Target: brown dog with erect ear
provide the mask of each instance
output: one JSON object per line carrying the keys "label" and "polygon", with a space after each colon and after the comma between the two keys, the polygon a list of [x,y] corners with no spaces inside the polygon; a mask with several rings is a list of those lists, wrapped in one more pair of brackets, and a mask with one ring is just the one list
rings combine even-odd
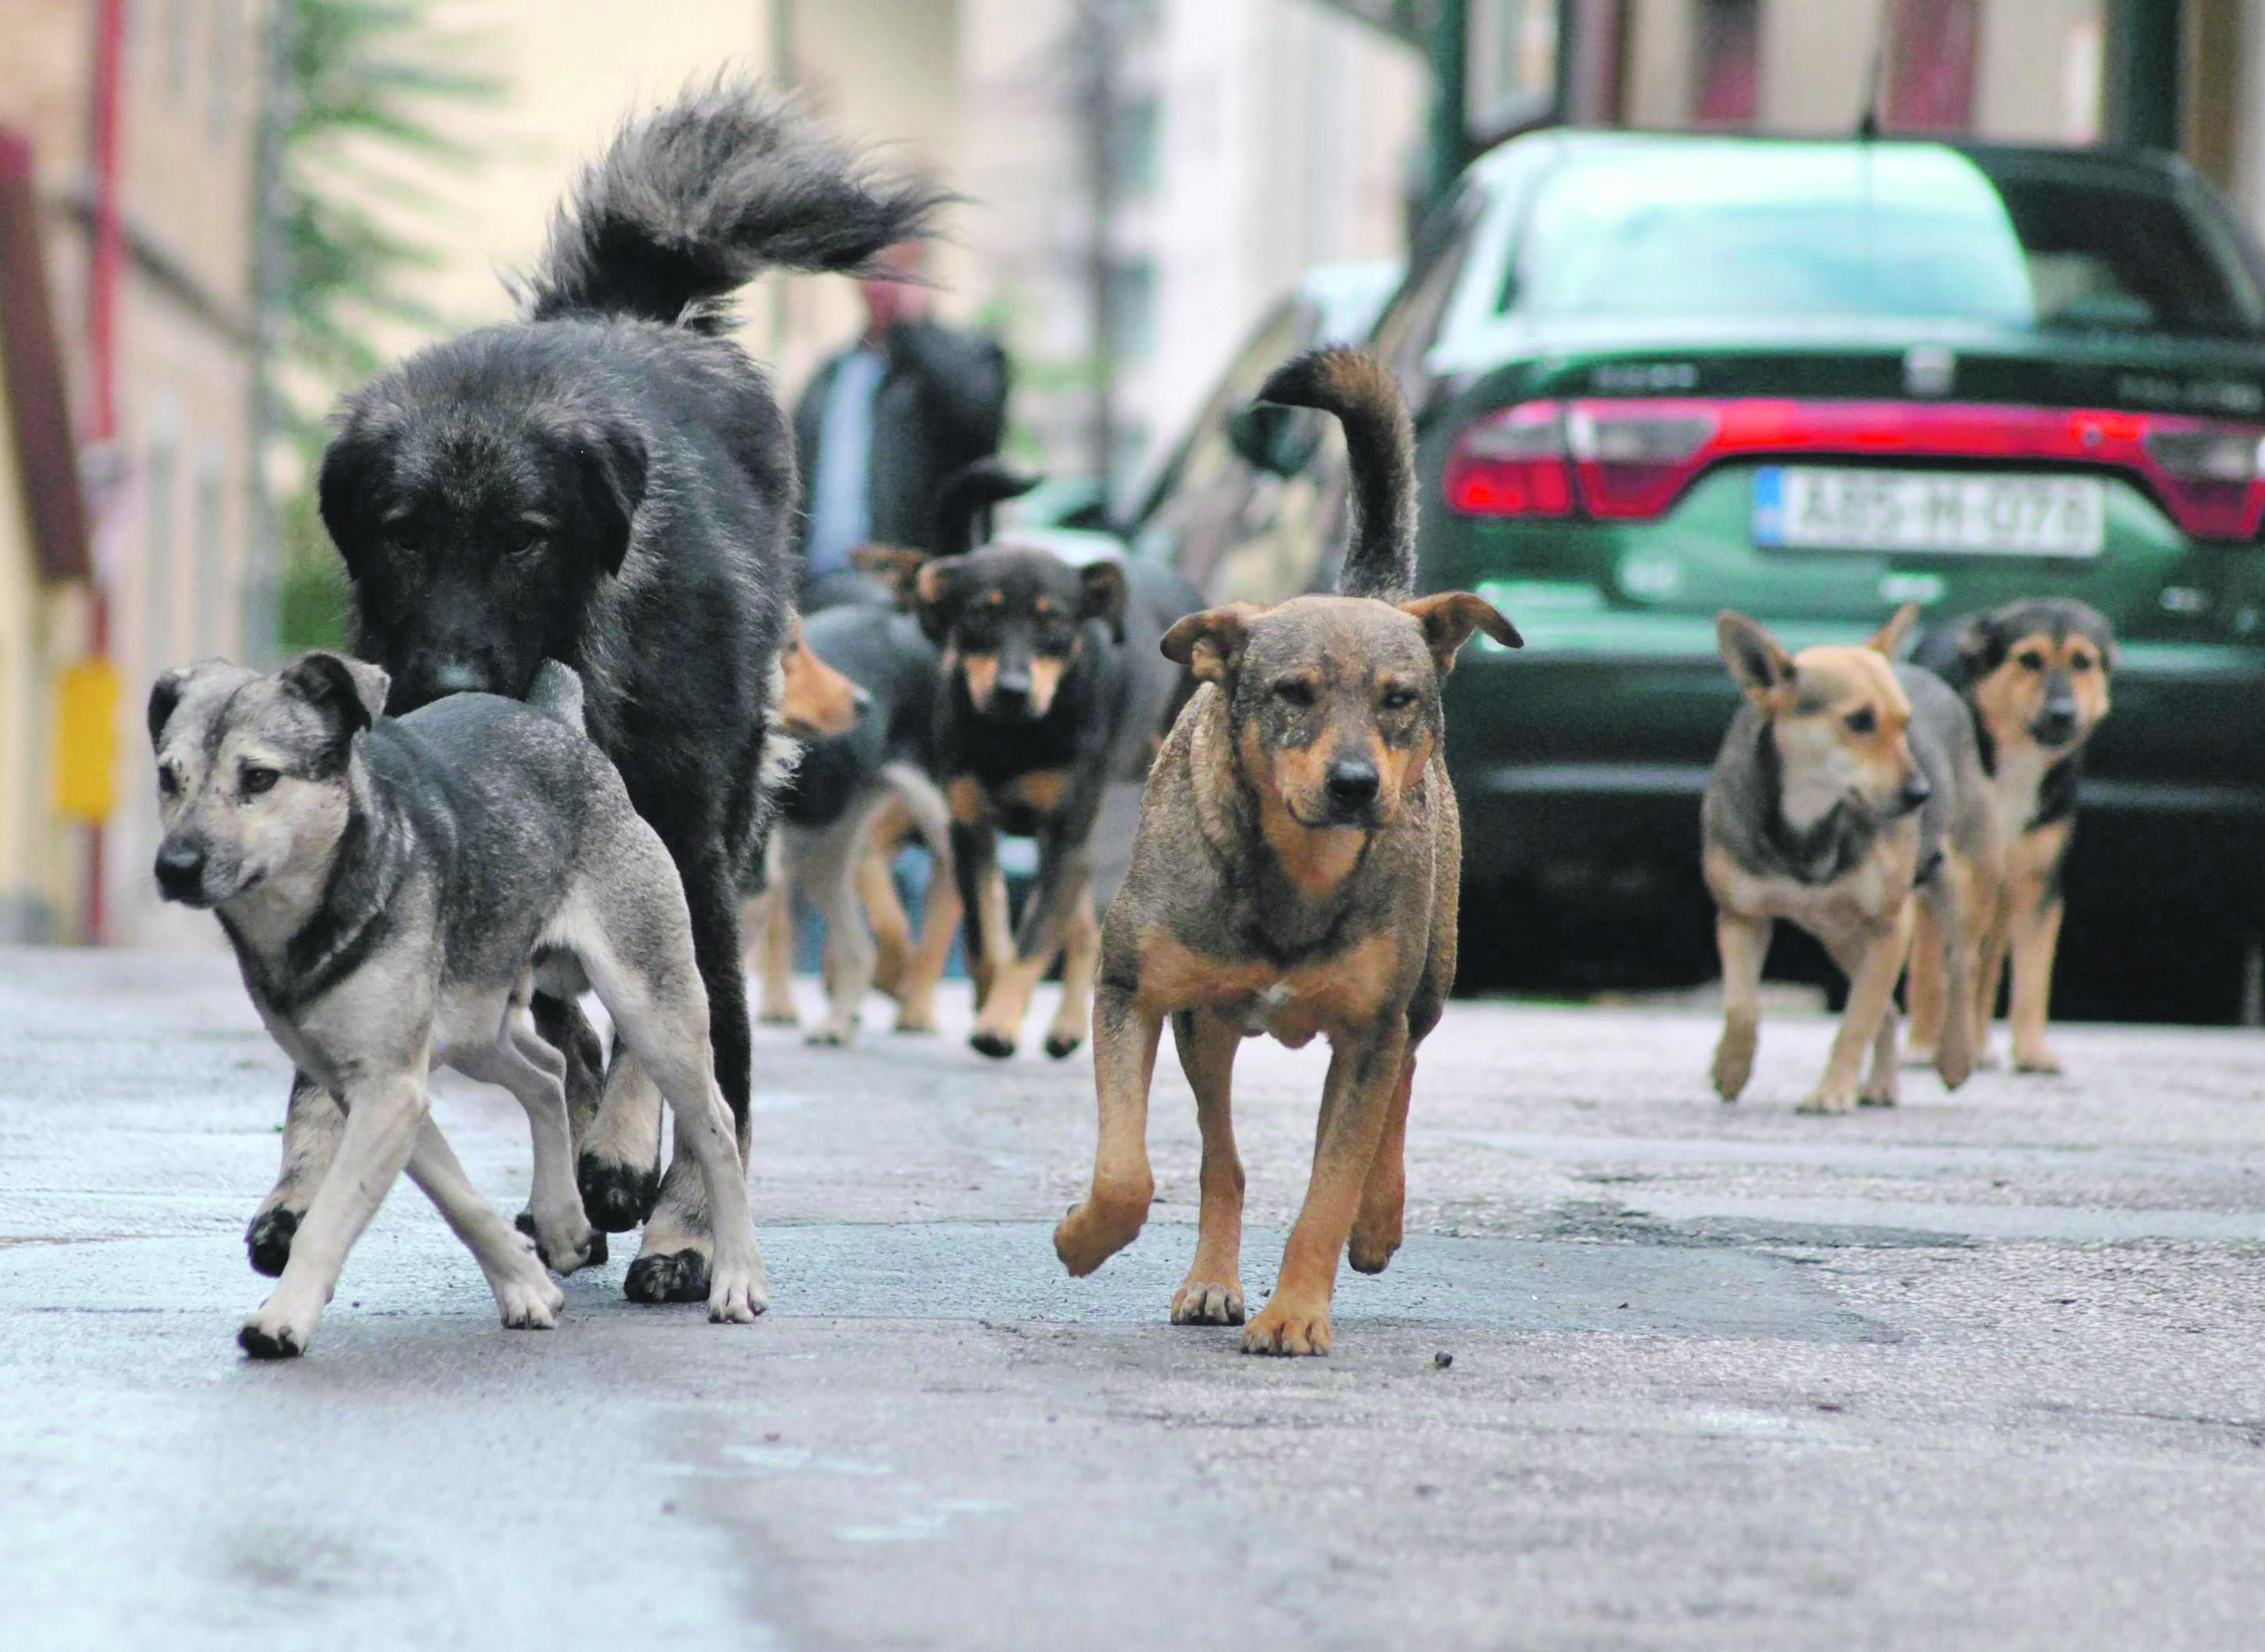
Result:
{"label": "brown dog with erect ear", "polygon": [[[2002,858],[1970,722],[1956,695],[1933,673],[1893,660],[1919,613],[1912,603],[1864,645],[1817,645],[1790,655],[1761,625],[1735,611],[1718,616],[1720,651],[1745,698],[1726,735],[1702,801],[1703,871],[1716,906],[1725,1021],[1712,1073],[1719,1095],[1735,1102],[1749,1080],[1757,1045],[1760,974],[1776,920],[1789,919],[1817,937],[1850,981],[1848,1000],[1824,1076],[1800,1110],[1824,1114],[1896,1103],[1897,1085],[1896,987],[1916,944],[1935,965],[1948,997],[1934,1062],[1948,1088],[1963,1084],[1974,1065],[1973,986],[1983,917],[1995,899]],[[1859,1079],[1867,1050],[1873,1055],[1868,1078]]]}
{"label": "brown dog with erect ear", "polygon": [[1154,1191],[1145,1139],[1148,1094],[1162,1025],[1169,1020],[1197,1102],[1202,1143],[1200,1224],[1195,1261],[1170,1306],[1175,1324],[1242,1324],[1246,1314],[1239,1265],[1243,1176],[1229,1117],[1230,1071],[1240,1039],[1265,1031],[1294,1048],[1323,1033],[1333,1044],[1312,1178],[1271,1300],[1242,1334],[1246,1353],[1328,1354],[1337,1259],[1380,1272],[1402,1239],[1404,1132],[1418,1046],[1438,1022],[1454,973],[1460,841],[1457,805],[1442,756],[1441,682],[1475,630],[1516,647],[1518,634],[1490,605],[1466,593],[1413,599],[1415,506],[1410,420],[1390,369],[1366,354],[1334,349],[1306,356],[1278,370],[1260,392],[1265,401],[1328,410],[1344,424],[1354,484],[1354,535],[1336,596],[1306,596],[1267,608],[1235,604],[1183,618],[1163,637],[1162,651],[1201,680],[1148,775],[1130,871],[1107,911],[1093,1026],[1100,1131],[1091,1194],[1057,1226],[1056,1252],[1073,1275],[1088,1275],[1140,1232]]}

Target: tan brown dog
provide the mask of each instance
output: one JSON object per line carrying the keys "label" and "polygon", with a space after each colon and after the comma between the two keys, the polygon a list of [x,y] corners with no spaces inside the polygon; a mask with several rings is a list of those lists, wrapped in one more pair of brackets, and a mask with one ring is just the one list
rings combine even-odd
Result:
{"label": "tan brown dog", "polygon": [[[1849,997],[1824,1077],[1800,1110],[1830,1114],[1896,1103],[1897,1022],[1892,996],[1920,929],[1924,949],[1939,960],[1950,993],[1935,1064],[1947,1087],[1963,1084],[1974,1065],[1973,986],[1982,920],[1995,899],[2002,862],[1971,725],[1955,695],[1929,671],[1892,662],[1919,610],[1906,604],[1866,646],[1815,646],[1792,657],[1755,621],[1730,611],[1717,618],[1720,651],[1746,697],[1718,755],[1702,804],[1703,870],[1718,907],[1717,936],[1723,972],[1725,1024],[1712,1073],[1722,1100],[1736,1101],[1750,1076],[1758,1038],[1759,984],[1774,921],[1789,918],[1817,938],[1850,979]],[[1860,1090],[1860,1070],[1868,1047],[1874,1059]]]}
{"label": "tan brown dog", "polygon": [[[1977,1021],[1984,1049],[2010,950],[2013,979],[2010,1008],[2014,1065],[2019,1072],[2057,1073],[2063,1063],[2044,1041],[2051,981],[2064,907],[2061,872],[2072,836],[2086,744],[2108,711],[2116,646],[2109,622],[2081,601],[2057,598],[2021,600],[1924,638],[1915,657],[1960,691],[1972,717],[2000,839],[2006,847],[2006,875],[1987,925],[1977,979]],[[1914,1043],[1931,1042],[1941,1016],[1941,986],[1914,959],[1911,989]]]}
{"label": "tan brown dog", "polygon": [[1418,1046],[1437,1022],[1454,974],[1460,843],[1457,808],[1442,756],[1441,682],[1475,630],[1516,647],[1518,634],[1489,604],[1467,593],[1408,600],[1414,576],[1412,437],[1408,414],[1389,369],[1365,354],[1330,350],[1280,368],[1260,392],[1264,400],[1328,410],[1344,423],[1355,486],[1355,534],[1336,597],[1303,597],[1267,609],[1237,604],[1181,619],[1162,646],[1202,683],[1175,723],[1147,782],[1130,872],[1107,912],[1094,1015],[1099,1138],[1091,1194],[1057,1226],[1055,1249],[1071,1274],[1088,1275],[1138,1234],[1154,1194],[1145,1137],[1148,1094],[1162,1025],[1168,1017],[1197,1101],[1203,1146],[1196,1259],[1170,1306],[1175,1324],[1242,1323],[1246,1314],[1239,1267],[1243,1178],[1229,1116],[1230,1071],[1240,1039],[1264,1031],[1296,1048],[1322,1032],[1332,1042],[1312,1178],[1271,1299],[1242,1337],[1246,1353],[1328,1354],[1336,1263],[1347,1250],[1357,1270],[1381,1271],[1402,1238],[1404,1132]]}
{"label": "tan brown dog", "polygon": [[788,733],[801,740],[843,735],[854,726],[863,695],[855,682],[819,658],[810,648],[800,615],[793,617],[780,652],[781,684],[777,697],[781,724]]}

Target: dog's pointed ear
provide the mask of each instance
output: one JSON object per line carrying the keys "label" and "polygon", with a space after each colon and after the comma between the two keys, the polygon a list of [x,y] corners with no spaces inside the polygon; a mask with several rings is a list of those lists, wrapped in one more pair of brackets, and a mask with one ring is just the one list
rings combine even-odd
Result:
{"label": "dog's pointed ear", "polygon": [[1867,645],[1875,651],[1892,660],[1901,653],[1904,644],[1916,624],[1920,615],[1920,606],[1916,600],[1907,602],[1897,608],[1883,628],[1869,639]]}
{"label": "dog's pointed ear", "polygon": [[598,565],[609,574],[618,574],[630,543],[635,516],[645,495],[648,477],[648,451],[641,434],[627,425],[614,423],[578,433],[572,440],[573,458],[579,470],[577,502],[586,542]]}
{"label": "dog's pointed ear", "polygon": [[1248,603],[1235,603],[1188,615],[1176,622],[1162,637],[1159,650],[1169,659],[1183,666],[1199,680],[1227,683],[1239,666],[1247,640],[1249,622],[1264,610]]}
{"label": "dog's pointed ear", "polygon": [[921,550],[870,542],[853,548],[848,557],[853,567],[886,585],[893,593],[899,609],[911,612],[918,604],[917,581],[921,569],[929,560],[929,554]]}
{"label": "dog's pointed ear", "polygon": [[960,597],[960,583],[956,562],[946,558],[926,558],[921,563],[912,580],[913,605],[925,635],[933,644],[943,644],[950,636]]}
{"label": "dog's pointed ear", "polygon": [[1766,708],[1790,686],[1794,676],[1794,661],[1774,637],[1756,622],[1736,611],[1725,610],[1717,615],[1718,649],[1732,676],[1750,698]]}
{"label": "dog's pointed ear", "polygon": [[313,651],[291,662],[280,674],[283,685],[324,715],[340,732],[342,741],[371,726],[382,712],[390,681],[388,673],[376,666],[326,651]]}
{"label": "dog's pointed ear", "polygon": [[1120,645],[1125,642],[1125,617],[1127,587],[1123,566],[1111,560],[1089,564],[1081,569],[1081,620],[1099,618],[1107,623],[1113,641]]}
{"label": "dog's pointed ear", "polygon": [[1400,604],[1402,610],[1417,619],[1423,628],[1439,674],[1444,678],[1452,669],[1459,651],[1475,631],[1482,631],[1504,648],[1522,648],[1522,637],[1512,623],[1491,604],[1474,593],[1457,592],[1428,596]]}
{"label": "dog's pointed ear", "polygon": [[1961,688],[1978,682],[2003,663],[2008,644],[1991,615],[1973,616],[1960,630],[1955,644]]}

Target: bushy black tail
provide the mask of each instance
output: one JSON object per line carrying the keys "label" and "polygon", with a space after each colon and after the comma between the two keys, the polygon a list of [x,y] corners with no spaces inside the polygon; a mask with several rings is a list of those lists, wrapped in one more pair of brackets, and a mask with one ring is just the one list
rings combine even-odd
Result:
{"label": "bushy black tail", "polygon": [[975,548],[982,519],[995,504],[1029,492],[1039,484],[1041,477],[1016,471],[996,458],[980,460],[950,474],[940,486],[933,513],[930,555],[936,557],[958,556]]}
{"label": "bushy black tail", "polygon": [[1352,537],[1336,586],[1341,594],[1399,600],[1412,594],[1416,581],[1413,425],[1395,375],[1380,360],[1356,350],[1336,348],[1309,353],[1277,369],[1257,393],[1261,401],[1319,409],[1336,416],[1345,431],[1352,485]]}
{"label": "bushy black tail", "polygon": [[723,299],[767,268],[859,273],[886,247],[929,234],[934,211],[952,197],[923,178],[885,177],[863,153],[828,137],[804,120],[792,98],[747,81],[720,80],[623,127],[602,156],[585,169],[555,215],[546,249],[527,281],[527,312],[535,320],[573,315],[623,315],[717,331],[724,324]]}

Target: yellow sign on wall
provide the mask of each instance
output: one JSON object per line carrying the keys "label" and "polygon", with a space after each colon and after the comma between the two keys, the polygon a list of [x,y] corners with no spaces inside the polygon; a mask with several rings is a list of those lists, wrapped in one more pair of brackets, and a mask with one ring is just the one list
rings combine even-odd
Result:
{"label": "yellow sign on wall", "polygon": [[116,725],[120,688],[117,673],[107,659],[95,659],[80,662],[65,672],[58,683],[55,807],[63,817],[89,824],[105,822],[115,806]]}

